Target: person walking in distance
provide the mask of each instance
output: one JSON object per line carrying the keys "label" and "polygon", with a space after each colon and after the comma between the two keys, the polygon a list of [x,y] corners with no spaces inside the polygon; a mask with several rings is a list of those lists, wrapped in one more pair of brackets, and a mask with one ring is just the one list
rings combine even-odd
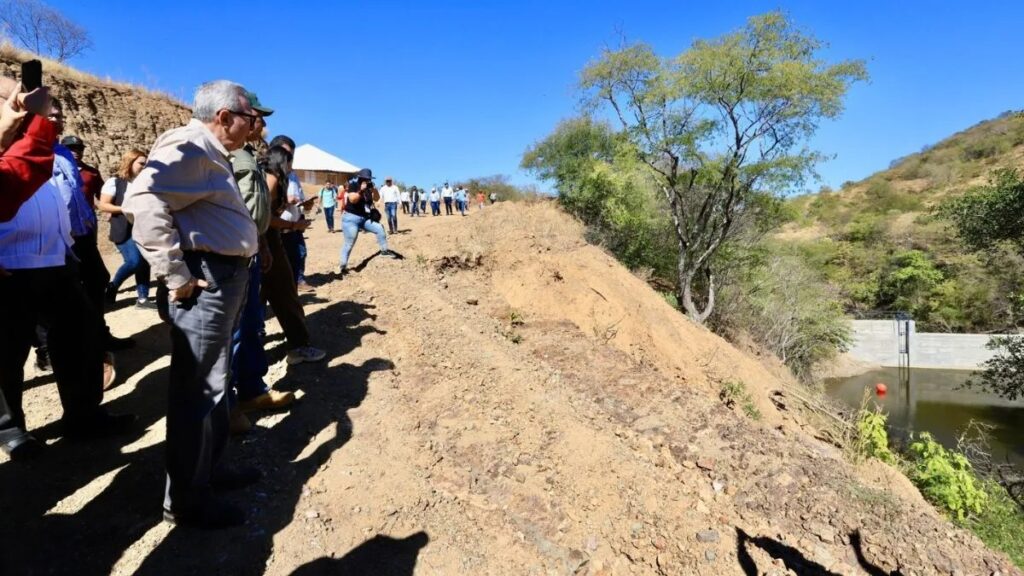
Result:
{"label": "person walking in distance", "polygon": [[129,276],[134,275],[136,283],[137,307],[156,307],[150,299],[150,268],[132,238],[132,225],[123,214],[121,207],[129,185],[144,167],[147,159],[146,153],[138,149],[131,149],[123,155],[116,175],[104,182],[97,205],[97,209],[110,215],[108,237],[123,257],[123,264],[118,268],[106,290],[105,298],[108,303],[113,303],[121,285]]}
{"label": "person walking in distance", "polygon": [[395,235],[398,231],[398,224],[397,211],[402,192],[398,186],[393,184],[393,178],[389,176],[385,180],[385,185],[381,188],[379,193],[385,207],[385,212],[388,224],[388,232]]}
{"label": "person walking in distance", "polygon": [[441,196],[444,202],[446,215],[453,215],[452,205],[452,201],[454,196],[454,192],[447,182],[445,182],[441,192]]}
{"label": "person walking in distance", "polygon": [[192,120],[186,125],[163,133],[154,143],[146,165],[130,186],[121,210],[134,221],[133,237],[157,279],[167,287],[169,304],[167,312],[172,344],[166,439],[167,481],[164,502],[165,521],[207,528],[222,528],[245,523],[246,512],[214,495],[214,490],[239,488],[259,480],[259,470],[230,470],[221,464],[229,429],[227,388],[230,374],[232,335],[246,296],[250,261],[258,250],[258,230],[240,194],[229,158],[230,153],[241,148],[254,128],[257,117],[242,86],[223,79],[203,84],[195,92]]}
{"label": "person walking in distance", "polygon": [[421,189],[417,189],[418,194],[419,198],[420,208],[420,216],[426,216],[426,208],[428,200],[428,194],[425,190]]}
{"label": "person walking in distance", "polygon": [[342,219],[342,229],[344,237],[344,242],[340,257],[340,273],[343,278],[346,273],[349,258],[360,230],[364,230],[376,234],[381,255],[389,257],[398,257],[388,249],[387,237],[383,227],[374,217],[379,218],[379,212],[375,213],[374,203],[380,199],[380,194],[374,187],[372,183],[372,170],[363,168],[349,184],[346,194]]}
{"label": "person walking in distance", "polygon": [[476,198],[478,205],[478,210],[482,210],[484,208],[485,200],[485,196],[483,192],[478,192],[476,196]]}
{"label": "person walking in distance", "polygon": [[337,204],[338,191],[332,180],[328,180],[325,185],[319,192],[319,199],[321,207],[323,211],[328,233],[334,233],[334,214]]}
{"label": "person walking in distance", "polygon": [[441,195],[440,194],[436,187],[432,187],[429,198],[431,205],[432,216],[437,216],[441,215],[440,204]]}
{"label": "person walking in distance", "polygon": [[412,186],[409,192],[410,203],[411,209],[411,216],[416,217],[420,216],[419,200],[421,196],[421,192],[416,186]]}
{"label": "person walking in distance", "polygon": [[411,194],[409,190],[402,190],[400,194],[401,200],[402,209],[402,213],[407,215],[410,214],[410,210]]}
{"label": "person walking in distance", "polygon": [[455,193],[455,199],[457,208],[460,213],[463,217],[466,215],[466,211],[468,202],[468,194],[464,187],[460,185],[457,189]]}

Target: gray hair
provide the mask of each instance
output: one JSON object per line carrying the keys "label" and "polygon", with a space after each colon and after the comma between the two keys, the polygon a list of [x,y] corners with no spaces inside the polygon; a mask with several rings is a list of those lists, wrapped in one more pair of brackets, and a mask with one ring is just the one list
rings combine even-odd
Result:
{"label": "gray hair", "polygon": [[206,122],[211,122],[221,109],[237,110],[239,103],[239,97],[245,97],[245,88],[239,84],[226,80],[216,80],[205,83],[198,87],[194,95],[193,112],[193,118]]}

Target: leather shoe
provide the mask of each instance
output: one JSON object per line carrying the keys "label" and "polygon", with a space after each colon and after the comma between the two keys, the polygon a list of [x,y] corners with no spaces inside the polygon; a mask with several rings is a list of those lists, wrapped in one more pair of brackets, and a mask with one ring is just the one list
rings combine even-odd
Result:
{"label": "leather shoe", "polygon": [[131,430],[137,419],[134,414],[124,414],[114,415],[104,412],[100,412],[89,418],[64,422],[64,436],[71,439],[88,439],[105,437],[123,434]]}
{"label": "leather shoe", "polygon": [[238,402],[238,408],[244,412],[249,412],[263,410],[273,410],[285,408],[294,402],[296,396],[291,392],[281,392],[270,390],[267,392],[249,400]]}
{"label": "leather shoe", "polygon": [[237,407],[232,408],[229,415],[229,432],[233,435],[239,435],[247,433],[252,429],[252,424],[244,412]]}
{"label": "leather shoe", "polygon": [[173,525],[212,530],[229,528],[243,525],[246,521],[246,512],[239,507],[216,498],[207,497],[201,505],[190,511],[177,512],[164,509],[163,514],[163,520]]}
{"label": "leather shoe", "polygon": [[127,338],[119,338],[109,334],[106,340],[106,349],[109,351],[117,351],[129,349],[135,347],[136,343],[134,339],[129,337]]}
{"label": "leather shoe", "polygon": [[9,456],[12,461],[22,462],[31,460],[35,458],[42,452],[44,445],[28,433],[2,444],[2,450]]}
{"label": "leather shoe", "polygon": [[242,489],[252,485],[260,481],[263,476],[262,472],[258,468],[252,467],[228,468],[222,467],[213,473],[210,482],[211,487],[216,490],[229,491]]}

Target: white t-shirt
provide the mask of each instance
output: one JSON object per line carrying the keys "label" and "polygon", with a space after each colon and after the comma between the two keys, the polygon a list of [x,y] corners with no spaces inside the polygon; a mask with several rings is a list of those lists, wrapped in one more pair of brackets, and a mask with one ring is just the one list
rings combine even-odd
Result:
{"label": "white t-shirt", "polygon": [[288,201],[280,217],[283,220],[290,222],[299,222],[302,218],[302,208],[298,205],[306,200],[300,183],[296,174],[293,172],[288,175],[287,197]]}
{"label": "white t-shirt", "polygon": [[396,203],[400,201],[401,195],[401,189],[395,185],[385,185],[379,189],[381,200],[386,203]]}
{"label": "white t-shirt", "polygon": [[451,187],[447,186],[445,186],[442,190],[442,194],[441,192],[442,197],[447,198],[451,198],[453,195],[453,191]]}
{"label": "white t-shirt", "polygon": [[408,202],[410,202],[411,198],[410,193],[407,191],[402,191],[400,197],[401,195],[401,200],[403,203]]}
{"label": "white t-shirt", "polygon": [[432,189],[429,198],[431,202],[435,202],[440,200],[440,195],[436,189]]}

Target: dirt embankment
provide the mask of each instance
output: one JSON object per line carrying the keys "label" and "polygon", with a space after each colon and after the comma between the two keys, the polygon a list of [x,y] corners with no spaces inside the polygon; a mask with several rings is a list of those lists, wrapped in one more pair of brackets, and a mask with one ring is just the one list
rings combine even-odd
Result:
{"label": "dirt embankment", "polygon": [[[404,232],[390,239],[405,260],[379,259],[373,237],[360,236],[345,280],[333,277],[342,236],[317,227],[309,232],[308,277],[318,287],[305,306],[316,344],[329,351],[326,364],[286,366],[277,322],[269,322],[270,382],[302,396],[290,412],[259,415],[255,432],[231,443],[231,458],[260,465],[268,474],[261,486],[232,496],[252,513],[248,526],[221,534],[198,534],[160,524],[164,396],[167,384],[167,332],[152,313],[127,306],[129,290],[109,317],[115,335],[137,335],[139,349],[118,356],[124,383],[106,395],[111,409],[140,413],[142,426],[137,436],[84,445],[65,443],[54,423],[60,406],[50,376],[32,378],[27,395],[29,422],[50,445],[46,455],[32,469],[0,462],[1,526],[0,573],[178,574],[669,574],[1019,574],[1006,559],[939,516],[888,469],[855,470],[835,448],[810,437],[766,398],[783,383],[749,357],[672,311],[659,296],[603,252],[584,243],[578,225],[550,205],[495,205],[468,217],[402,218]],[[718,381],[742,379],[762,406],[765,420],[756,422],[720,403]]]}
{"label": "dirt embankment", "polygon": [[[192,113],[186,106],[168,96],[143,90],[138,87],[103,80],[47,61],[44,65],[44,82],[64,105],[66,124],[64,135],[77,135],[86,142],[85,161],[99,169],[106,178],[115,172],[121,157],[127,150],[134,147],[147,151],[160,133],[187,122]],[[3,46],[0,50],[0,74],[13,78],[19,77],[21,61],[32,56]]]}

